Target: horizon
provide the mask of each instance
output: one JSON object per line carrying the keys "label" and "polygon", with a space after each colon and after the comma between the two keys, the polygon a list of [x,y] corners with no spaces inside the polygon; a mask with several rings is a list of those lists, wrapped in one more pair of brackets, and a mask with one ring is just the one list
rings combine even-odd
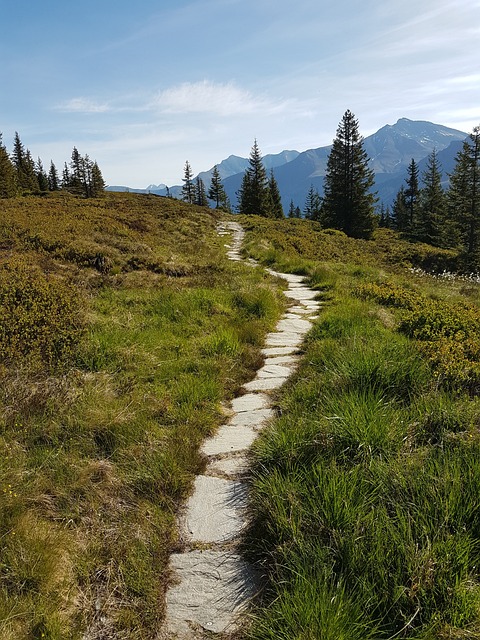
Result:
{"label": "horizon", "polygon": [[11,152],[15,130],[35,159],[39,156],[47,167],[52,159],[60,171],[74,146],[97,161],[108,184],[144,188],[151,184],[181,185],[186,159],[196,175],[231,155],[247,158],[255,137],[264,156],[287,150],[302,151],[330,145],[345,109],[354,112],[364,138],[398,119],[424,120],[469,133],[480,121],[480,78],[477,53],[480,18],[480,0],[427,0],[421,8],[408,1],[379,6],[372,0],[357,6],[345,2],[322,8],[313,0],[299,0],[293,7],[284,0],[180,0],[163,2],[161,8],[152,0],[140,0],[136,3],[85,0],[80,7],[53,0],[47,5],[25,6],[17,3],[0,9],[3,30],[0,78],[3,88],[0,124],[5,146]]}

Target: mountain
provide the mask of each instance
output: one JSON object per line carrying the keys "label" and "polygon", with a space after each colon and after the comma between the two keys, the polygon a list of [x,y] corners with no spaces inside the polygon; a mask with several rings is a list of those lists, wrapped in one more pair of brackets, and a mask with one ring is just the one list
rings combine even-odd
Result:
{"label": "mountain", "polygon": [[[449,183],[447,174],[453,170],[455,156],[468,133],[426,121],[414,121],[403,117],[393,125],[386,125],[373,134],[364,139],[364,147],[370,160],[370,165],[375,174],[375,189],[378,194],[379,203],[390,205],[407,175],[407,168],[412,158],[418,163],[421,175],[425,168],[428,155],[435,149],[444,172],[444,183]],[[322,194],[323,190],[323,181],[331,145],[300,152],[291,150],[264,156],[263,161],[268,173],[272,168],[280,190],[285,212],[292,201],[303,209],[308,191],[312,185]],[[244,172],[249,163],[248,159],[232,155],[217,164],[227,194],[233,207],[237,202],[237,192],[240,188]],[[169,188],[164,185],[150,185],[147,189],[131,191],[148,192],[164,195],[168,193],[174,197],[180,197],[182,187],[177,185]],[[213,168],[198,174],[208,190]],[[128,190],[128,187],[109,187],[109,190]]]}
{"label": "mountain", "polygon": [[[370,165],[375,173],[375,189],[378,193],[379,202],[391,204],[407,175],[407,167],[413,157],[418,164],[421,172],[425,168],[426,158],[435,148],[445,173],[452,170],[454,158],[463,140],[467,137],[467,133],[425,121],[413,121],[402,117],[396,124],[383,126],[380,130],[364,139],[364,147],[370,159]],[[302,209],[308,192],[312,184],[322,195],[324,178],[329,153],[332,145],[305,151],[289,162],[273,169],[280,191],[285,211],[287,211],[291,200]],[[243,173],[231,176],[224,180],[225,189],[232,202],[236,202],[235,194],[241,183]]]}

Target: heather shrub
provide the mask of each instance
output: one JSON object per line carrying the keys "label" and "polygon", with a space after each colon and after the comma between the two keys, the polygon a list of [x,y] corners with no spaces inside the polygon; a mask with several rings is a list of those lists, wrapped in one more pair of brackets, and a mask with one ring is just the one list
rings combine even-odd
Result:
{"label": "heather shrub", "polygon": [[15,258],[0,264],[0,358],[3,363],[18,363],[28,361],[53,367],[73,357],[82,332],[82,320],[80,312],[80,299],[74,286],[61,281],[46,273],[42,273],[39,268],[31,265],[23,258]]}

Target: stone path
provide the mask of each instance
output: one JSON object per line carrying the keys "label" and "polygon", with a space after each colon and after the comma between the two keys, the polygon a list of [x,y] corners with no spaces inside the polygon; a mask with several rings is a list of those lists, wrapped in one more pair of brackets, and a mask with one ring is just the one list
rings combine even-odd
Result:
{"label": "stone path", "polygon": [[[304,285],[303,276],[278,273],[270,270],[271,274],[285,279],[289,285],[285,294],[293,303],[272,333],[268,334],[263,352],[265,361],[253,380],[244,385],[245,394],[233,400],[229,409],[230,417],[214,436],[205,441],[202,451],[208,459],[208,464],[204,475],[197,476],[193,492],[180,519],[180,529],[186,551],[171,555],[170,564],[173,580],[166,597],[166,623],[160,638],[164,639],[193,640],[234,632],[240,615],[258,591],[260,578],[237,550],[239,539],[246,522],[247,485],[245,481],[247,466],[246,452],[259,432],[274,415],[269,392],[280,388],[291,374],[298,362],[297,352],[320,306],[314,298],[316,293]],[[242,260],[240,249],[244,235],[243,229],[236,221],[219,224],[218,232],[222,236],[232,236],[231,245],[226,244],[228,257],[236,262]]]}

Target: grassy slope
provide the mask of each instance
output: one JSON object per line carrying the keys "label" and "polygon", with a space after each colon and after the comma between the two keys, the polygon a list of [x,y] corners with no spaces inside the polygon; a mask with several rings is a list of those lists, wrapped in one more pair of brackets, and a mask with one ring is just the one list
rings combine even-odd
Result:
{"label": "grassy slope", "polygon": [[0,379],[0,637],[5,638],[55,639],[133,637],[139,640],[155,637],[162,617],[162,598],[167,581],[165,570],[169,552],[176,545],[175,514],[203,463],[197,446],[221,422],[220,401],[233,395],[260,362],[259,348],[264,335],[278,317],[282,302],[263,272],[228,262],[215,229],[216,213],[166,199],[130,194],[107,194],[103,199],[87,201],[63,194],[45,198],[27,198],[2,201],[0,219],[0,344],[1,348]]}
{"label": "grassy slope", "polygon": [[479,328],[479,285],[413,275],[404,270],[410,257],[417,264],[434,264],[455,257],[424,246],[410,247],[389,233],[380,232],[374,242],[352,241],[335,232],[312,233],[312,225],[304,221],[272,222],[251,218],[247,240],[252,254],[268,263],[309,275],[327,305],[308,338],[302,366],[279,396],[280,416],[254,445],[251,501],[252,523],[246,542],[247,552],[264,565],[269,581],[262,609],[256,611],[249,639],[315,640],[477,638],[480,634],[480,475]]}

